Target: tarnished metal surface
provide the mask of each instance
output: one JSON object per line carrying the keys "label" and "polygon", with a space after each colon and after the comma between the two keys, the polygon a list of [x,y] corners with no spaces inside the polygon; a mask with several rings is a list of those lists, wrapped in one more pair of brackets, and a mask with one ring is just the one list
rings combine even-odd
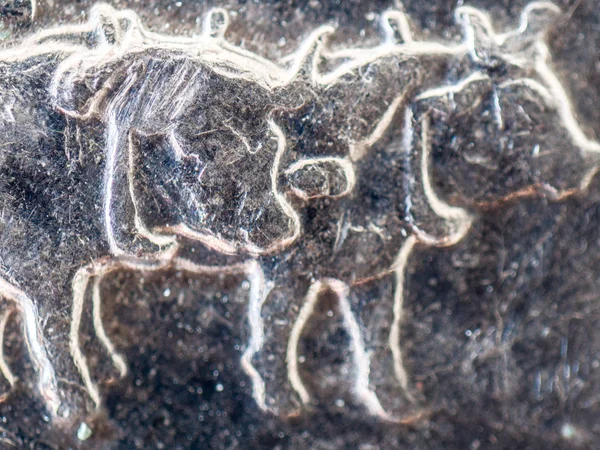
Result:
{"label": "tarnished metal surface", "polygon": [[372,2],[150,3],[92,4],[13,2],[2,7],[0,66],[0,346],[2,446],[11,448],[594,448],[598,435],[600,336],[596,330],[599,234],[597,168],[600,161],[598,52],[600,4],[590,0],[558,5],[546,2],[400,3]]}

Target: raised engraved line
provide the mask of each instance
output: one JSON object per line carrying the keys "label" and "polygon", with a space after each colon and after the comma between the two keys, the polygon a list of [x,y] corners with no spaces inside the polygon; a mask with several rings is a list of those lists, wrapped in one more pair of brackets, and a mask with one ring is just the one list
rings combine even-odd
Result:
{"label": "raised engraved line", "polygon": [[370,388],[369,376],[370,372],[370,357],[366,350],[359,325],[351,309],[348,297],[348,286],[339,280],[327,278],[317,281],[310,286],[303,305],[293,325],[288,342],[286,355],[288,378],[290,384],[305,405],[310,404],[311,396],[301,378],[298,367],[298,345],[305,327],[314,312],[314,308],[319,300],[319,295],[324,289],[329,289],[335,293],[344,321],[345,327],[350,337],[353,363],[355,374],[354,390],[357,397],[365,406],[371,414],[378,416],[386,420],[390,419],[375,394]]}
{"label": "raised engraved line", "polygon": [[[345,158],[331,157],[323,157],[319,158],[314,158],[299,160],[289,166],[284,173],[288,175],[292,174],[308,166],[317,166],[323,163],[330,163],[337,164],[344,174],[346,182],[346,186],[344,190],[337,194],[328,194],[327,196],[331,198],[338,198],[346,195],[353,190],[356,182],[356,175],[352,162]],[[315,198],[315,196],[309,196],[304,192],[299,189],[295,188],[293,190],[296,195],[301,198],[307,200],[311,198]]]}
{"label": "raised engraved line", "polygon": [[539,43],[538,48],[540,52],[541,56],[536,59],[535,64],[536,71],[547,85],[549,90],[553,95],[553,99],[557,107],[558,112],[566,129],[571,135],[574,143],[581,148],[582,152],[587,152],[600,153],[600,142],[589,140],[580,127],[574,115],[569,98],[559,80],[546,62],[549,57],[547,45]]}
{"label": "raised engraved line", "polygon": [[317,281],[310,286],[300,311],[292,327],[288,341],[286,356],[288,379],[292,388],[298,395],[303,404],[309,404],[311,397],[306,388],[300,376],[298,368],[298,345],[303,331],[313,312],[322,288],[322,281]]}
{"label": "raised engraved line", "polygon": [[392,266],[395,274],[395,285],[393,307],[393,321],[389,336],[388,343],[392,353],[395,376],[399,384],[409,399],[411,398],[408,388],[408,376],[404,365],[400,341],[400,335],[402,322],[404,318],[404,299],[405,277],[408,260],[413,249],[418,241],[415,235],[410,235],[402,246]]}
{"label": "raised engraved line", "polygon": [[101,315],[101,306],[100,283],[103,279],[97,275],[94,279],[92,287],[92,313],[94,329],[98,338],[105,347],[113,363],[118,369],[120,377],[122,378],[126,376],[128,369],[124,357],[117,352],[116,351],[113,344],[108,337],[105,331]]}
{"label": "raised engraved line", "polygon": [[263,304],[271,290],[267,286],[262,269],[257,262],[253,262],[248,265],[248,280],[250,284],[248,312],[248,319],[250,331],[250,338],[246,350],[243,354],[241,360],[242,367],[246,374],[250,377],[252,385],[254,399],[262,410],[266,411],[270,411],[266,404],[266,391],[264,381],[252,363],[252,359],[262,348],[264,344],[264,324],[261,313]]}
{"label": "raised engraved line", "polygon": [[5,378],[8,382],[11,388],[15,385],[16,379],[4,357],[4,339],[7,322],[11,315],[13,311],[11,309],[3,310],[0,322],[0,371]]}
{"label": "raised engraved line", "polygon": [[463,90],[470,84],[474,82],[479,81],[489,80],[488,76],[480,72],[475,72],[464,79],[455,84],[443,86],[435,88],[430,89],[418,95],[415,99],[418,101],[434,97],[438,97],[455,94]]}
{"label": "raised engraved line", "polygon": [[44,344],[42,331],[39,325],[35,306],[32,300],[21,290],[0,276],[0,297],[13,302],[22,316],[23,322],[25,342],[34,367],[38,375],[38,388],[50,412],[54,415],[56,414],[60,405],[60,398],[58,392],[54,368],[49,359]]}

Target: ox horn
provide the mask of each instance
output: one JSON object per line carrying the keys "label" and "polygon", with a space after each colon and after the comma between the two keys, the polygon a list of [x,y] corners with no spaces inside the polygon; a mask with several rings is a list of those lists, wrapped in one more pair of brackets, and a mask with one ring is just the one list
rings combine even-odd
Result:
{"label": "ox horn", "polygon": [[313,81],[317,80],[319,76],[318,69],[319,63],[322,56],[322,52],[325,39],[336,30],[330,25],[323,25],[312,32],[305,40],[297,52],[282,59],[283,63],[294,61],[288,71],[292,78],[301,78]]}

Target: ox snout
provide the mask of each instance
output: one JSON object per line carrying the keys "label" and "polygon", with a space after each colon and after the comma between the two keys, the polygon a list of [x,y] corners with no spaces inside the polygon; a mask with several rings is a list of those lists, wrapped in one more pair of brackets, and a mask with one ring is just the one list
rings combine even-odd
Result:
{"label": "ox snout", "polygon": [[284,172],[285,179],[290,191],[298,197],[304,200],[326,197],[342,197],[348,194],[354,188],[355,182],[355,172],[353,164],[349,159],[334,157],[327,157],[323,158],[319,158],[300,160],[290,165]]}

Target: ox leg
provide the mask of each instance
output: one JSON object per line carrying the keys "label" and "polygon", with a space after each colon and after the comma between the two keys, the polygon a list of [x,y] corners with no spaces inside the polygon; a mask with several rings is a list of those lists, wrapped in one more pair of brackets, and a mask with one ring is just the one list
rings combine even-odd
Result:
{"label": "ox leg", "polygon": [[372,413],[385,421],[402,424],[413,424],[422,419],[426,413],[413,393],[405,360],[401,329],[406,319],[405,300],[405,281],[408,259],[416,242],[416,238],[410,236],[401,248],[392,267],[378,277],[361,281],[353,286],[353,298],[357,305],[361,305],[360,314],[364,325],[366,346],[371,357],[370,366],[370,387],[376,394],[381,403],[382,410],[378,412],[372,409]]}
{"label": "ox leg", "polygon": [[107,335],[102,321],[101,312],[102,299],[101,294],[101,283],[106,275],[117,270],[125,270],[154,271],[163,269],[171,263],[167,260],[160,260],[152,261],[128,259],[110,259],[103,262],[93,263],[80,268],[76,273],[72,282],[73,302],[72,318],[70,332],[70,351],[74,362],[81,376],[86,389],[96,407],[100,407],[101,400],[97,384],[92,379],[86,357],[83,353],[80,345],[79,336],[84,305],[87,292],[91,283],[92,295],[92,313],[94,332],[106,350],[121,378],[125,377],[127,373],[127,364],[124,357],[116,351],[114,345]]}
{"label": "ox leg", "polygon": [[350,383],[352,392],[357,400],[373,415],[386,419],[388,416],[370,385],[369,377],[370,371],[370,356],[366,349],[360,326],[351,308],[349,298],[349,288],[345,283],[334,279],[324,279],[316,282],[310,287],[298,316],[293,325],[288,342],[286,359],[289,383],[300,399],[303,405],[308,406],[312,400],[312,395],[302,379],[298,365],[299,361],[298,347],[307,327],[314,316],[316,307],[325,292],[329,292],[333,294],[337,303],[338,311],[341,316],[345,330],[349,338],[352,371]]}
{"label": "ox leg", "polygon": [[50,361],[46,350],[40,325],[37,310],[33,301],[27,294],[0,276],[0,297],[13,303],[15,307],[4,312],[0,319],[0,370],[11,386],[15,383],[16,379],[10,370],[4,358],[3,351],[3,339],[6,325],[12,312],[17,312],[21,315],[23,322],[24,339],[33,365],[38,375],[38,381],[37,385],[39,392],[52,415],[57,414],[60,403],[54,367]]}
{"label": "ox leg", "polygon": [[248,317],[248,324],[250,331],[249,341],[241,359],[242,368],[247,375],[251,379],[252,387],[252,395],[260,409],[268,412],[272,412],[270,408],[266,405],[266,395],[265,382],[252,362],[253,358],[263,347],[265,339],[264,334],[264,322],[262,318],[262,308],[265,300],[268,295],[270,290],[267,285],[262,269],[258,263],[252,262],[248,267],[247,275],[250,285],[249,292]]}
{"label": "ox leg", "polygon": [[267,294],[267,287],[262,269],[256,261],[230,266],[203,266],[181,258],[159,259],[154,261],[126,259],[116,259],[89,265],[78,270],[73,281],[73,308],[70,335],[70,348],[72,357],[88,392],[96,407],[101,406],[101,398],[97,384],[93,381],[86,358],[82,351],[79,336],[86,296],[91,284],[92,314],[94,331],[109,355],[121,377],[126,376],[128,368],[125,358],[117,352],[106,332],[102,321],[101,310],[102,303],[101,288],[102,280],[107,274],[117,270],[129,270],[141,272],[151,272],[170,269],[194,275],[211,275],[220,274],[245,275],[249,284],[248,320],[250,331],[249,341],[241,359],[242,368],[251,380],[254,399],[262,410],[268,410],[265,400],[265,388],[264,381],[252,363],[253,356],[262,348],[264,340],[264,329],[261,313],[262,306]]}
{"label": "ox leg", "polygon": [[98,388],[96,384],[92,379],[86,357],[83,353],[80,345],[79,336],[81,322],[85,301],[85,297],[91,281],[93,281],[93,314],[94,328],[100,325],[100,332],[95,331],[105,346],[108,341],[110,345],[109,349],[113,349],[113,353],[109,352],[114,363],[115,358],[120,362],[124,362],[123,358],[114,352],[114,349],[107,337],[101,322],[100,309],[101,298],[100,297],[100,283],[104,275],[108,272],[108,268],[114,264],[114,260],[107,264],[97,265],[93,264],[82,267],[76,273],[72,283],[73,299],[73,306],[70,333],[70,349],[71,355],[89,395],[97,408],[101,406],[101,400]]}

